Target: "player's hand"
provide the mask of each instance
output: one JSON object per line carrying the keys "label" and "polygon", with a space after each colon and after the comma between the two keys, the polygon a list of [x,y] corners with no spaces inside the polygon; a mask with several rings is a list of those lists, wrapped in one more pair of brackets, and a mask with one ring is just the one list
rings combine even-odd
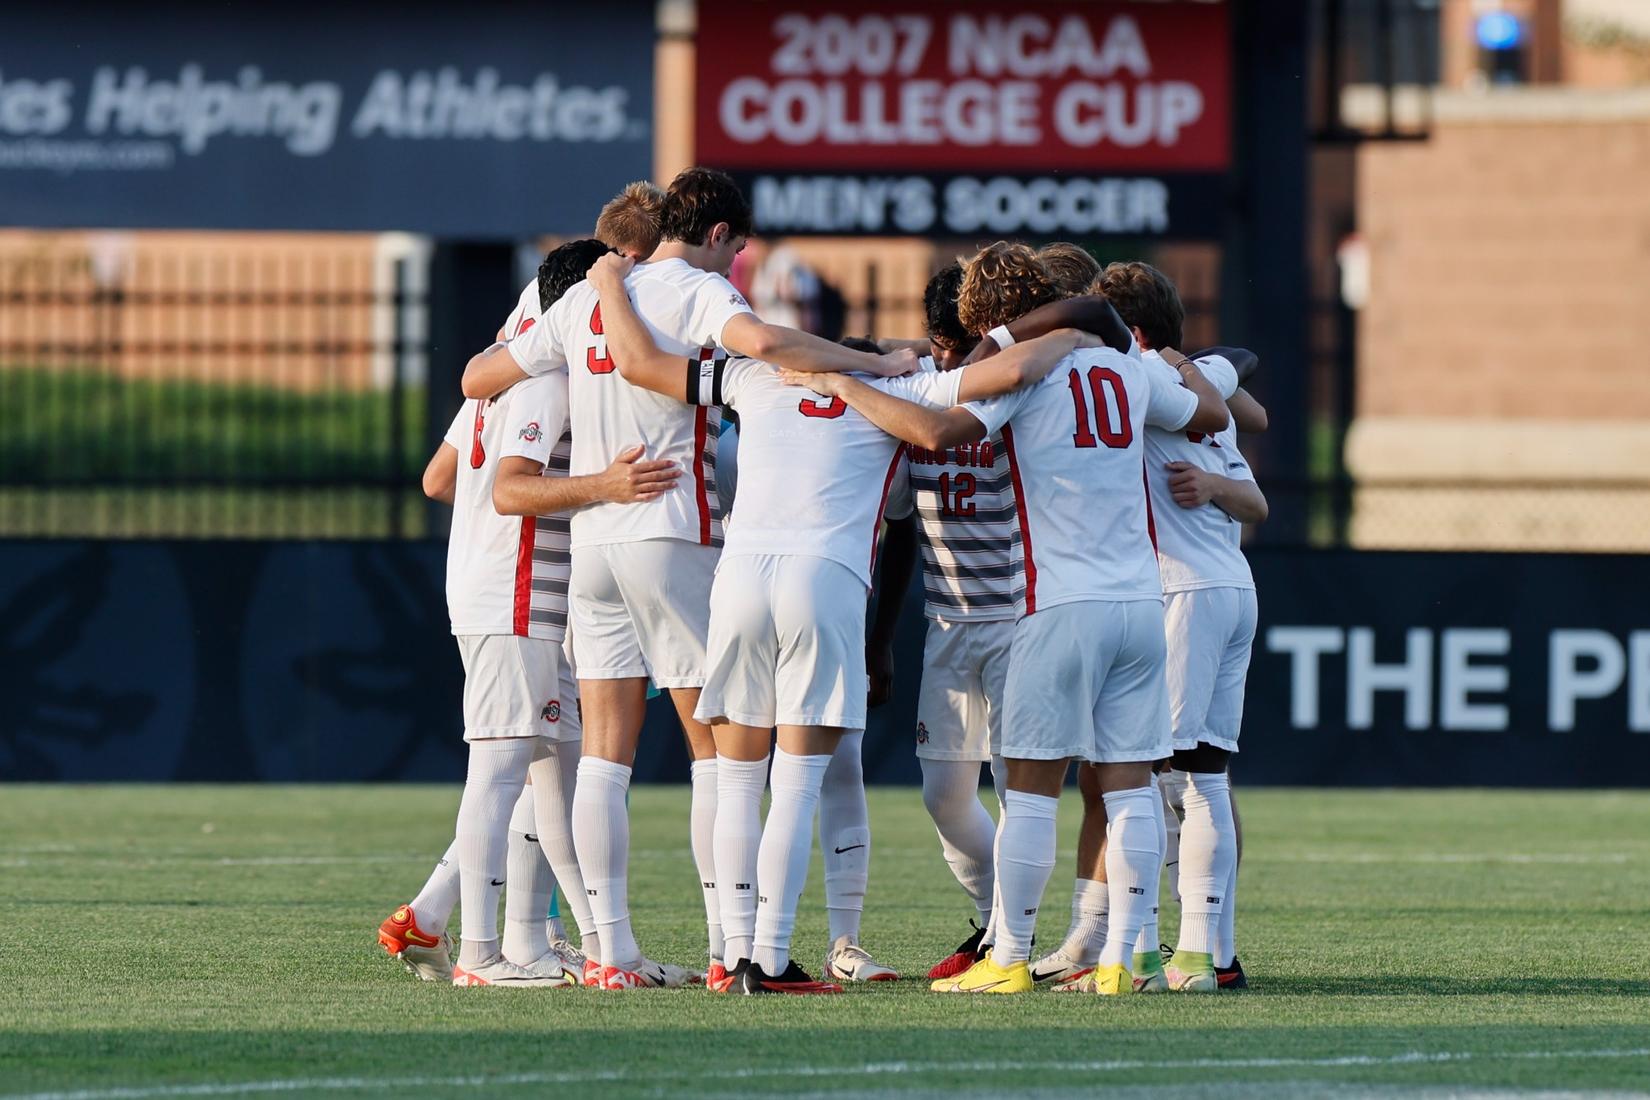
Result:
{"label": "player's hand", "polygon": [[800,372],[780,367],[777,375],[784,384],[809,389],[822,396],[831,397],[839,396],[845,376],[832,372]]}
{"label": "player's hand", "polygon": [[919,357],[914,349],[902,347],[875,358],[867,372],[882,377],[899,377],[915,373],[919,368]]}
{"label": "player's hand", "polygon": [[1170,472],[1169,486],[1172,497],[1180,507],[1190,509],[1200,507],[1212,501],[1216,486],[1212,474],[1187,462],[1178,461],[1165,464],[1165,468]]}
{"label": "player's hand", "polygon": [[628,257],[617,253],[607,253],[598,258],[587,273],[587,278],[597,290],[599,294],[623,293],[624,281],[634,266],[634,261]]}
{"label": "player's hand", "polygon": [[894,680],[894,661],[892,645],[872,643],[867,645],[865,656],[869,687],[867,705],[871,708],[881,706],[891,698]]}
{"label": "player's hand", "polygon": [[615,503],[630,503],[650,501],[673,489],[682,472],[677,463],[664,459],[642,460],[645,446],[638,444],[620,453],[601,476],[604,480],[604,500]]}
{"label": "player's hand", "polygon": [[1078,329],[1065,329],[1061,331],[1074,340],[1075,349],[1098,348],[1111,347],[1106,341],[1097,335]]}

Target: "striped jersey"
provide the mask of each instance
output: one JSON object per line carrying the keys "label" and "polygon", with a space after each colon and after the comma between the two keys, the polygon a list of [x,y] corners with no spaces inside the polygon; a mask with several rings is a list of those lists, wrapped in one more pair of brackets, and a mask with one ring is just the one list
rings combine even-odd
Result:
{"label": "striped jersey", "polygon": [[499,515],[493,503],[493,488],[500,460],[518,455],[549,466],[555,442],[565,437],[567,414],[567,380],[560,372],[525,380],[491,400],[467,399],[445,437],[458,452],[453,518],[448,547],[446,590],[452,631],[455,635],[510,634],[559,642],[564,638],[567,620],[567,590],[570,562],[565,526],[543,518]]}
{"label": "striped jersey", "polygon": [[1012,470],[999,432],[984,439],[937,452],[910,445],[900,493],[888,510],[896,518],[916,512],[925,586],[925,612],[928,618],[949,621],[1013,620],[1025,583],[1018,564],[1020,532],[1017,525]]}
{"label": "striped jersey", "polygon": [[[578,510],[572,517],[571,542],[574,547],[667,538],[720,546],[721,514],[715,484],[715,450],[721,417],[718,408],[690,405],[627,383],[608,354],[597,293],[587,280],[574,285],[536,324],[509,341],[509,354],[530,377],[567,368],[573,435],[571,471],[578,476],[602,472],[622,450],[644,444],[647,458],[675,460],[686,473],[674,488],[652,501],[628,504],[598,503]],[[724,276],[692,267],[678,258],[637,265],[625,282],[637,312],[659,347],[674,354],[710,356],[720,343],[723,328],[733,317],[751,311],[745,300]]]}

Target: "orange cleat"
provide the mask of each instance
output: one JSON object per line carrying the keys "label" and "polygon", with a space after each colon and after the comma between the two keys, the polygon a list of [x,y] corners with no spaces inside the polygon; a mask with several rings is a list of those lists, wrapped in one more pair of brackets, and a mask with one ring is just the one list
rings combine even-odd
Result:
{"label": "orange cleat", "polygon": [[411,973],[425,981],[451,981],[453,977],[452,944],[450,936],[444,931],[438,935],[432,935],[419,927],[410,906],[402,905],[380,924],[377,934],[378,941],[390,956],[402,962]]}

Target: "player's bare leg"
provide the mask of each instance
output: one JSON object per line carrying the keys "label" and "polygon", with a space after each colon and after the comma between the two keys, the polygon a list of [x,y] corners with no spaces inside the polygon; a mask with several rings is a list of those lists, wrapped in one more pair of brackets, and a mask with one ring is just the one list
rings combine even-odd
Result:
{"label": "player's bare leg", "polygon": [[716,981],[725,951],[715,868],[714,834],[717,811],[718,772],[716,744],[711,728],[693,716],[701,694],[697,688],[678,688],[669,692],[682,726],[691,766],[690,841],[706,916],[710,972],[706,981]]}
{"label": "player's bare leg", "polygon": [[748,994],[775,992],[802,993],[841,993],[841,986],[812,980],[792,959],[790,950],[797,906],[806,880],[813,842],[814,822],[826,771],[844,731],[835,727],[780,725],[770,780],[772,798],[758,853],[756,880],[760,883],[751,963],[742,978],[742,990]]}
{"label": "player's bare leg", "polygon": [[1096,964],[1106,936],[1109,907],[1109,888],[1106,881],[1104,858],[1106,816],[1097,774],[1091,764],[1078,767],[1078,786],[1084,808],[1077,844],[1076,874],[1070,923],[1064,940],[1054,951],[1037,960],[1031,967],[1032,979],[1037,982],[1070,983],[1087,975]]}
{"label": "player's bare leg", "polygon": [[862,765],[863,730],[850,730],[841,735],[824,777],[819,808],[819,837],[824,865],[824,881],[830,943],[825,960],[825,978],[835,981],[897,981],[898,972],[876,961],[860,944],[860,928],[868,882],[871,835]]}

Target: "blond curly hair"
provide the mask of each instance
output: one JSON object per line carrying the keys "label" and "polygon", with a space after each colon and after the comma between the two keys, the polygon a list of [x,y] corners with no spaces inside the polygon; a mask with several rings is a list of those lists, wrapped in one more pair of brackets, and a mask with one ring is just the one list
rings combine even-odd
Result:
{"label": "blond curly hair", "polygon": [[1040,306],[1061,299],[1062,293],[1045,265],[1029,245],[999,241],[982,250],[964,263],[964,275],[958,298],[958,314],[963,326],[972,333],[982,334],[999,325],[1004,325]]}
{"label": "blond curly hair", "polygon": [[645,180],[630,183],[602,208],[595,227],[595,238],[614,249],[645,260],[656,249],[661,239],[660,218],[665,192],[654,184]]}

